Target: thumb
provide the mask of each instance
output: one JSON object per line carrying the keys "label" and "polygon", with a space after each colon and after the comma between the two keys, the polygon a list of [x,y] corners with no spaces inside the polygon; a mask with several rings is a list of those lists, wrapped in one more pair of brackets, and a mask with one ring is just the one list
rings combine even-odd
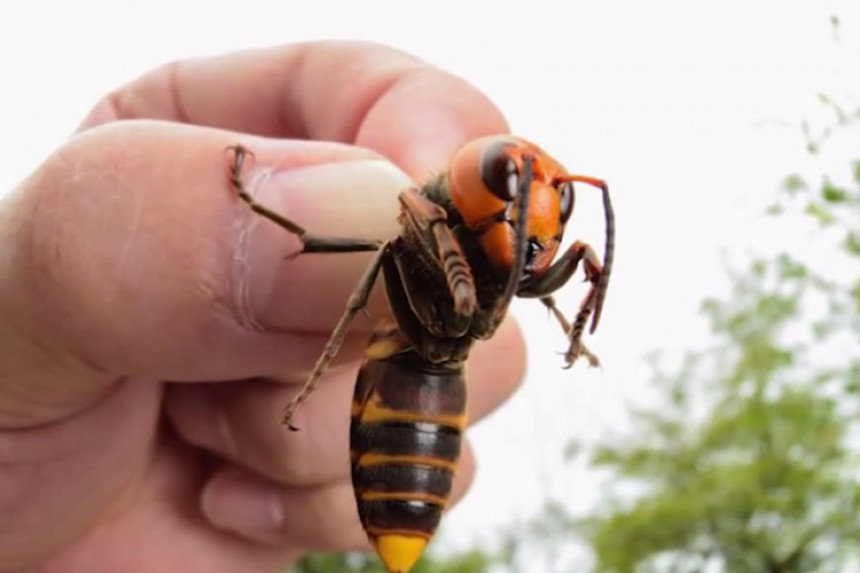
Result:
{"label": "thumb", "polygon": [[119,376],[177,380],[215,380],[281,373],[290,359],[307,355],[317,329],[321,339],[336,319],[368,255],[346,256],[339,266],[301,259],[284,266],[283,257],[298,247],[297,238],[253,214],[232,189],[227,175],[231,157],[224,149],[240,140],[255,153],[244,174],[253,193],[317,233],[384,239],[396,229],[396,193],[410,181],[371,152],[340,144],[266,139],[164,122],[139,121],[109,124],[80,134],[58,151],[0,205],[0,417],[0,427],[24,426],[53,421],[85,408],[99,398]]}

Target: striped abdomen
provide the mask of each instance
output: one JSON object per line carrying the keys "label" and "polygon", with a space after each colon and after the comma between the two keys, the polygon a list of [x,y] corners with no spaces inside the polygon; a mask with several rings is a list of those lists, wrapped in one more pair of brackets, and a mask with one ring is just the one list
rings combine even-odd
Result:
{"label": "striped abdomen", "polygon": [[408,348],[396,327],[377,331],[366,351],[366,359],[359,373],[352,406],[351,443],[352,478],[361,523],[384,563],[393,573],[405,573],[418,558],[438,525],[449,495],[460,452],[462,431],[465,423],[466,394],[462,363],[433,364]]}

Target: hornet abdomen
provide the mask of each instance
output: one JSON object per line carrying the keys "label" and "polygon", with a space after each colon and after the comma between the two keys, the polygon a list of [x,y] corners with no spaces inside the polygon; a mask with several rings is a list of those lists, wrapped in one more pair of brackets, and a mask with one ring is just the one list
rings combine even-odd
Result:
{"label": "hornet abdomen", "polygon": [[384,563],[391,572],[407,572],[419,557],[437,527],[449,496],[460,453],[462,433],[465,425],[466,388],[461,361],[434,365],[412,350],[396,326],[386,325],[375,333],[366,350],[364,363],[359,372],[353,400],[350,438],[352,478],[361,523]]}

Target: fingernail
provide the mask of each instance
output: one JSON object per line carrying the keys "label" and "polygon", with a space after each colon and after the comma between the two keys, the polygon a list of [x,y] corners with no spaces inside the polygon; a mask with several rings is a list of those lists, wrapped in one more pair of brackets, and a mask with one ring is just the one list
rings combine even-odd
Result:
{"label": "fingernail", "polygon": [[[258,163],[243,172],[243,179],[250,194],[262,205],[314,235],[383,240],[397,235],[398,194],[414,184],[404,173],[387,161],[376,159],[362,159],[321,164],[285,170],[274,170]],[[283,305],[283,300],[272,301],[277,274],[289,255],[301,249],[302,243],[294,233],[261,215],[249,211],[239,218],[237,244],[234,254],[233,277],[240,314],[252,324],[260,324],[254,317],[266,317],[265,326],[271,326],[271,309]]]}
{"label": "fingernail", "polygon": [[[283,208],[284,214],[315,234],[321,235],[334,234],[341,236],[378,235],[386,230],[395,231],[398,209],[397,194],[415,183],[394,165],[384,160],[372,159],[331,163],[274,173],[261,185],[260,192],[262,198],[271,197]],[[389,220],[381,221],[387,215]]]}
{"label": "fingernail", "polygon": [[205,487],[201,496],[201,508],[203,513],[210,522],[217,527],[235,532],[243,536],[262,541],[277,542],[285,519],[283,506],[281,502],[279,490],[268,482],[240,471],[229,470],[216,475]]}

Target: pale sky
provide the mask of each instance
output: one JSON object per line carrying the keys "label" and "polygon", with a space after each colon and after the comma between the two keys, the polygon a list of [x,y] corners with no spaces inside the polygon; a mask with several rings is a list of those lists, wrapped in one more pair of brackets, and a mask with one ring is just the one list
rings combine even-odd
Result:
{"label": "pale sky", "polygon": [[[581,511],[600,499],[594,479],[580,468],[561,470],[561,448],[570,437],[589,439],[624,430],[624,400],[641,403],[649,398],[643,355],[659,347],[672,354],[704,340],[706,326],[697,313],[701,298],[725,291],[721,252],[736,256],[756,248],[802,245],[806,238],[771,232],[761,213],[783,176],[806,166],[798,127],[801,118],[823,119],[815,94],[855,95],[860,68],[860,2],[814,1],[674,1],[401,1],[231,2],[167,0],[128,2],[87,0],[27,2],[11,0],[0,7],[0,111],[0,192],[11,188],[65,139],[99,96],[154,67],[175,59],[313,39],[366,39],[399,47],[464,77],[488,94],[508,117],[514,132],[540,144],[573,171],[601,177],[609,181],[615,207],[618,233],[615,269],[600,329],[587,343],[603,359],[603,371],[561,370],[564,342],[539,303],[520,303],[514,308],[528,335],[530,366],[522,392],[471,433],[480,470],[470,496],[445,520],[443,537],[459,546],[476,539],[490,541],[495,528],[533,513],[548,494]],[[602,253],[602,216],[598,195],[582,186],[567,238],[588,240]],[[579,284],[559,296],[566,309],[574,310],[585,290]],[[841,43],[835,41],[828,21],[832,13],[842,18]]]}

